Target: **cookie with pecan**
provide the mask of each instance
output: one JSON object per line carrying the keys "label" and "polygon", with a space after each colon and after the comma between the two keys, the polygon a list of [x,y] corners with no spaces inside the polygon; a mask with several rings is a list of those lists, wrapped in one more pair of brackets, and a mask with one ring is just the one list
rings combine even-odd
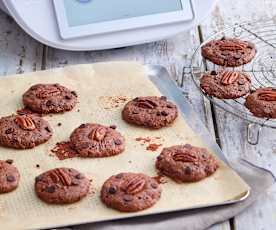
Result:
{"label": "cookie with pecan", "polygon": [[101,199],[108,207],[124,212],[134,212],[143,210],[148,208],[152,206],[160,199],[161,193],[161,189],[160,185],[156,181],[156,180],[146,175],[139,173],[120,173],[120,174],[113,176],[106,180],[102,187],[101,192]]}
{"label": "cookie with pecan", "polygon": [[35,178],[35,191],[38,197],[42,200],[47,203],[56,204],[69,204],[74,203],[82,199],[88,194],[90,186],[90,182],[88,178],[87,178],[81,173],[74,169],[70,168],[56,168],[45,172]]}
{"label": "cookie with pecan", "polygon": [[18,186],[20,178],[20,175],[16,167],[12,165],[11,164],[9,161],[4,161],[0,160],[0,194],[5,193],[11,192],[11,191],[15,190]]}
{"label": "cookie with pecan", "polygon": [[173,146],[168,148],[164,148],[161,153],[157,158],[156,163],[156,168],[163,174],[171,178],[179,183],[184,182],[194,182],[199,181],[213,174],[217,170],[219,166],[218,162],[214,156],[212,155],[204,148],[195,147],[188,144],[184,145]]}
{"label": "cookie with pecan", "polygon": [[29,149],[46,142],[53,136],[53,132],[48,122],[42,118],[34,115],[29,114],[27,115],[13,115],[1,118],[0,121],[0,145],[3,146],[18,149]]}
{"label": "cookie with pecan", "polygon": [[158,129],[169,125],[174,122],[178,115],[178,111],[176,105],[169,101],[168,101],[166,97],[149,96],[147,97],[138,97],[127,103],[124,108],[122,112],[122,117],[126,122],[140,126],[143,126],[149,128]]}
{"label": "cookie with pecan", "polygon": [[70,141],[73,148],[78,152],[80,157],[88,157],[92,158],[101,157],[108,157],[112,156],[117,155],[123,152],[125,148],[125,140],[123,136],[116,130],[116,126],[111,126],[109,127],[97,124],[81,124],[78,128],[74,130],[70,137]]}
{"label": "cookie with pecan", "polygon": [[249,93],[250,91],[251,86],[251,82],[250,78],[246,73],[234,71],[223,70],[219,72],[214,71],[208,72],[202,75],[200,79],[200,86],[204,92],[210,96],[213,96],[222,99],[235,99],[243,96]]}
{"label": "cookie with pecan", "polygon": [[267,87],[265,88],[260,88],[248,95],[246,99],[245,105],[256,117],[269,118],[276,118],[276,88]]}
{"label": "cookie with pecan", "polygon": [[37,84],[30,87],[23,95],[23,104],[28,108],[35,112],[43,114],[55,113],[59,113],[72,110],[77,102],[77,95],[75,91],[72,91],[65,87],[59,84]]}
{"label": "cookie with pecan", "polygon": [[213,40],[207,43],[203,46],[202,47],[201,51],[203,57],[214,63],[218,65],[229,67],[236,67],[248,63],[255,57],[256,53],[257,52],[254,44],[250,42],[241,40],[236,38],[227,38],[223,37],[222,39],[218,40]]}

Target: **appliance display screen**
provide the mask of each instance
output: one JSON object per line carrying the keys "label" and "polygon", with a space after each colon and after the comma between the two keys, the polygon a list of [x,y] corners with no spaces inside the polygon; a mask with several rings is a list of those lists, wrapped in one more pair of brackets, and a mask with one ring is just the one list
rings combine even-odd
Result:
{"label": "appliance display screen", "polygon": [[141,16],[145,16],[154,14],[165,13],[173,12],[182,10],[183,8],[181,0],[120,0],[64,0],[64,4],[68,23],[69,27],[72,27],[96,23],[137,17]]}

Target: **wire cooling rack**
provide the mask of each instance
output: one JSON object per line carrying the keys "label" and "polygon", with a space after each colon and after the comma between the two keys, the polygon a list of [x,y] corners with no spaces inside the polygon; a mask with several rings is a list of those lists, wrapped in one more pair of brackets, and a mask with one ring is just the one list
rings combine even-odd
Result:
{"label": "wire cooling rack", "polygon": [[[212,103],[226,111],[246,120],[250,123],[250,128],[254,125],[258,125],[260,130],[264,126],[276,128],[276,119],[265,119],[256,117],[244,106],[245,96],[234,100],[230,99],[224,100],[209,96],[201,89],[199,80],[202,74],[206,71],[216,70],[217,71],[223,67],[214,64],[205,59],[201,55],[201,47],[211,40],[215,39],[219,39],[223,37],[238,38],[243,40],[250,41],[256,45],[257,51],[256,57],[248,64],[234,68],[225,68],[231,70],[237,70],[245,72],[251,76],[252,84],[252,88],[255,89],[263,87],[276,87],[276,21],[269,20],[267,21],[239,24],[213,35],[209,38],[197,48],[192,58],[192,66],[191,70],[193,79],[196,85],[205,97],[207,97]],[[259,132],[258,131],[257,142],[252,144],[258,143]]]}

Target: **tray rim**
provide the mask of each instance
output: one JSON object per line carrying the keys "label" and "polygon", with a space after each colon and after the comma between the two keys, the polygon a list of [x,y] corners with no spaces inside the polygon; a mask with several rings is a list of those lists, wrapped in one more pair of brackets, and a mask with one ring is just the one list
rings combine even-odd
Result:
{"label": "tray rim", "polygon": [[[204,124],[196,114],[187,100],[186,101],[180,87],[178,87],[176,83],[171,77],[167,70],[164,66],[160,65],[145,64],[144,67],[146,73],[149,78],[162,94],[166,96],[177,104],[181,112],[181,114],[186,121],[192,121],[188,124],[193,131],[201,131],[197,133],[206,145],[229,167],[236,172],[230,165],[219,146],[212,138]],[[60,228],[64,227],[80,225],[98,223],[103,223],[108,221],[123,220],[134,218],[139,218],[169,213],[185,212],[200,209],[216,207],[227,205],[234,204],[241,202],[247,199],[250,195],[251,189],[249,185],[245,182],[241,176],[240,176],[244,182],[248,185],[249,189],[247,191],[232,199],[224,202],[209,204],[202,205],[198,205],[191,207],[175,209],[176,210],[166,211],[166,210],[153,213],[136,213],[136,216],[122,217],[117,217],[108,219],[101,221],[77,221],[66,224],[57,224],[49,225],[44,227],[40,227],[39,229]],[[32,227],[28,227],[25,229],[36,229],[38,228]]]}

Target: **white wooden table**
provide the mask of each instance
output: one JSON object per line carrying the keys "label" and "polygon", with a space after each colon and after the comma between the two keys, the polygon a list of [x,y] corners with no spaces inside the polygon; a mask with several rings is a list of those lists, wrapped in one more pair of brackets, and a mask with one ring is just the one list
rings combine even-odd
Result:
{"label": "white wooden table", "polygon": [[[11,18],[0,11],[0,75],[28,72],[57,67],[80,63],[89,63],[102,61],[121,60],[135,60],[144,63],[160,64],[166,66],[172,76],[180,84],[182,76],[184,76],[183,87],[184,93],[199,115],[214,136],[228,158],[235,158],[240,156],[250,161],[266,168],[276,174],[276,131],[268,128],[263,129],[262,135],[259,144],[256,146],[249,145],[246,140],[246,122],[213,106],[203,98],[194,85],[189,75],[184,72],[189,65],[191,56],[196,47],[207,37],[216,32],[223,29],[227,26],[244,21],[257,20],[274,17],[276,27],[276,0],[220,0],[217,6],[210,17],[203,22],[200,26],[188,33],[183,33],[170,39],[153,43],[132,47],[105,51],[91,52],[72,52],[57,50],[43,45],[34,40],[21,30]],[[239,216],[210,228],[212,230],[267,230],[276,229],[276,185],[267,194],[264,198],[259,199],[253,206]]]}

